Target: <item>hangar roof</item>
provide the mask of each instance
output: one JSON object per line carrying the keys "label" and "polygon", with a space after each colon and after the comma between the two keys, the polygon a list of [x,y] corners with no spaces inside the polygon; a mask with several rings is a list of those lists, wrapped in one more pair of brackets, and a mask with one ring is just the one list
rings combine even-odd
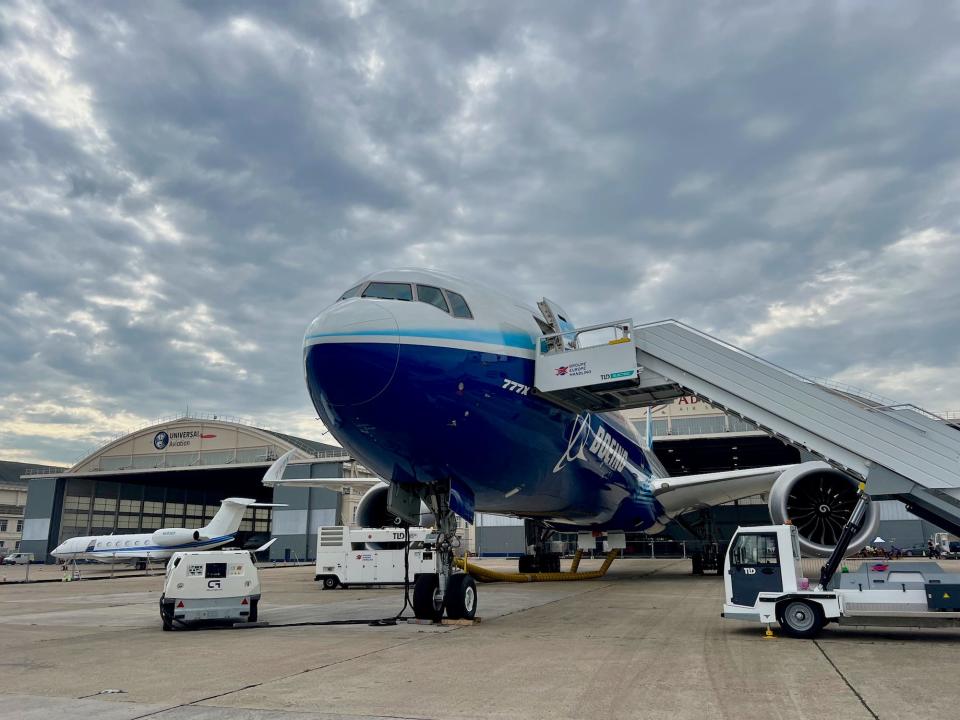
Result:
{"label": "hangar roof", "polygon": [[35,464],[9,461],[0,461],[0,484],[14,486],[19,486],[26,487],[29,481],[20,477],[32,469],[44,470],[49,471],[54,469]]}
{"label": "hangar roof", "polygon": [[109,441],[81,459],[68,470],[66,474],[81,474],[103,472],[165,470],[171,469],[186,470],[215,466],[265,465],[290,450],[296,450],[292,462],[314,460],[318,458],[347,461],[351,459],[342,448],[266,429],[235,419],[226,419],[217,415],[183,415],[162,420]]}

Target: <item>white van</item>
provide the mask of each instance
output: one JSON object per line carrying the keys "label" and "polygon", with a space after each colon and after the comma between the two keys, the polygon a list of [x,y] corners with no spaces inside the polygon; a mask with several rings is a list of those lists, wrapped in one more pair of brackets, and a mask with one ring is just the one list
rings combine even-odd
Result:
{"label": "white van", "polygon": [[20,564],[29,564],[34,562],[34,554],[32,553],[15,552],[8,555],[3,558],[2,563],[11,565]]}
{"label": "white van", "polygon": [[[252,552],[243,550],[176,552],[168,562],[163,594],[160,599],[160,612],[163,630],[172,630],[175,622],[182,625],[210,622],[256,622],[258,617],[258,605],[261,594],[259,572]],[[254,552],[266,549],[272,542]]]}

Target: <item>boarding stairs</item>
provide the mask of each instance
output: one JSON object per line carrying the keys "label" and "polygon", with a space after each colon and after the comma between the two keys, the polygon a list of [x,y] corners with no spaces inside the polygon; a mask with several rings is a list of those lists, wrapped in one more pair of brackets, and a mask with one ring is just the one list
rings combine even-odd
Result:
{"label": "boarding stairs", "polygon": [[804,450],[856,478],[866,481],[867,493],[874,499],[901,499],[913,513],[960,535],[960,432],[940,418],[912,405],[885,405],[805,378],[673,319],[635,326],[630,319],[573,329],[561,328],[542,337],[536,348],[535,389],[540,396],[573,412],[604,412],[658,405],[680,396],[695,395],[727,413],[746,420],[773,437]]}

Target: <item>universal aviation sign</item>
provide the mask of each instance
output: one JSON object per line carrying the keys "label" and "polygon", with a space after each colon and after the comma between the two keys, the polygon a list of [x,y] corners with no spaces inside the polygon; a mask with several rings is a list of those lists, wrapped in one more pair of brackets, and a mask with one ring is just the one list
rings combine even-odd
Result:
{"label": "universal aviation sign", "polygon": [[172,430],[161,430],[154,435],[152,443],[155,450],[161,451],[166,450],[189,450],[199,447],[202,440],[216,438],[216,434],[204,433],[200,428],[184,428]]}

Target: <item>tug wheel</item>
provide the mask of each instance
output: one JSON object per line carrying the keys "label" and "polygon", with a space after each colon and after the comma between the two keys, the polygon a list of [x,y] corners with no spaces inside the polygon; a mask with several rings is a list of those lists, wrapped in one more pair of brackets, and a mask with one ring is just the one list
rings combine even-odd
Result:
{"label": "tug wheel", "polygon": [[802,600],[794,600],[786,603],[778,612],[778,621],[785,634],[791,637],[805,639],[812,639],[818,635],[824,624],[823,616],[819,609],[810,603]]}

